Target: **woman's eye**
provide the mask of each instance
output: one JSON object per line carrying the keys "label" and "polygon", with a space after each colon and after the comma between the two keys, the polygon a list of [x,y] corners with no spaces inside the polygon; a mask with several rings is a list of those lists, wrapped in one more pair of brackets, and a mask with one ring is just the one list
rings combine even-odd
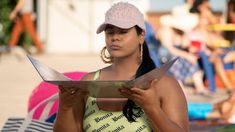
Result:
{"label": "woman's eye", "polygon": [[106,31],[106,35],[107,34],[111,35],[114,34],[114,31]]}
{"label": "woman's eye", "polygon": [[108,35],[119,34],[124,34],[128,33],[128,30],[124,30],[116,31],[111,30],[107,30],[104,32]]}
{"label": "woman's eye", "polygon": [[124,30],[120,31],[121,34],[125,34],[128,33],[128,30]]}

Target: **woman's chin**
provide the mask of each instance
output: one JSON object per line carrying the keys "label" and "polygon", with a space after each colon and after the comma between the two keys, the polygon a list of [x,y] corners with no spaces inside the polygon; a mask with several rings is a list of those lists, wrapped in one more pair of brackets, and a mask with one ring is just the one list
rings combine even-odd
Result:
{"label": "woman's chin", "polygon": [[125,56],[119,52],[120,53],[116,52],[111,53],[113,54],[109,54],[113,57],[111,58],[123,58]]}

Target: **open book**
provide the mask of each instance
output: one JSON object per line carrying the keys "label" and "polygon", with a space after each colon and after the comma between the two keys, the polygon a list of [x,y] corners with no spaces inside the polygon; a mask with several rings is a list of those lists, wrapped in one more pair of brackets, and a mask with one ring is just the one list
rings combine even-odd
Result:
{"label": "open book", "polygon": [[120,80],[116,81],[110,80],[100,80],[82,81],[72,80],[68,78],[61,73],[53,69],[48,66],[43,64],[29,55],[27,55],[27,56],[41,77],[44,81],[50,83],[67,87],[79,88],[88,91],[90,96],[97,98],[123,98],[118,89],[123,88],[127,88],[138,87],[144,89],[149,87],[151,81],[155,79],[160,80],[174,63],[177,59],[177,58],[174,59],[165,64],[163,64],[160,68],[156,68],[149,72],[135,79],[131,80]]}

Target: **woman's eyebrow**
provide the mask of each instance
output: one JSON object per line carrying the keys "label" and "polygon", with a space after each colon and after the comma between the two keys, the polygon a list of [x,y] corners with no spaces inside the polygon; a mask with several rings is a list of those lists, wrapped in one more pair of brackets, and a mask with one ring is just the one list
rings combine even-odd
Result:
{"label": "woman's eyebrow", "polygon": [[129,31],[131,29],[120,29],[120,31]]}
{"label": "woman's eyebrow", "polygon": [[131,29],[124,29],[118,28],[108,27],[110,28],[106,28],[105,30],[109,30],[120,31],[129,31]]}
{"label": "woman's eyebrow", "polygon": [[112,27],[107,27],[105,30],[105,31],[110,30],[114,30],[114,28]]}
{"label": "woman's eyebrow", "polygon": [[112,25],[106,25],[105,30],[108,29],[114,29],[116,27]]}

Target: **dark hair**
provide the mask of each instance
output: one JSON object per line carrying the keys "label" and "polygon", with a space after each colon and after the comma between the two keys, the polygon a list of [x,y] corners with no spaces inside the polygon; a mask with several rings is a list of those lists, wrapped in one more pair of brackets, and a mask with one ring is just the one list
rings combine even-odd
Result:
{"label": "dark hair", "polygon": [[194,0],[192,7],[190,9],[190,13],[200,13],[199,6],[204,2],[209,0]]}
{"label": "dark hair", "polygon": [[[230,17],[229,13],[234,12],[235,12],[235,0],[229,0],[227,4],[227,13],[226,18],[227,16],[226,21],[226,23],[232,23],[233,22],[231,16]],[[235,41],[234,35],[235,37],[235,32],[233,31],[224,31],[223,35],[226,40],[230,40],[228,41],[232,44],[233,48],[235,46],[233,41]]]}
{"label": "dark hair", "polygon": [[[156,67],[154,63],[149,54],[149,51],[146,43],[144,40],[143,48],[143,52],[142,61],[136,73],[135,78],[136,78],[152,70]],[[128,100],[123,109],[123,113],[128,120],[130,122],[136,121],[134,120],[139,117],[140,117],[142,112],[143,112],[141,108],[135,104],[136,103],[129,99]],[[137,35],[140,35],[143,31],[140,27],[136,26],[135,25],[136,32],[137,30]],[[134,110],[137,110],[137,112],[134,112]]]}
{"label": "dark hair", "polygon": [[235,12],[235,0],[229,0],[227,4],[227,11],[226,18],[227,16],[226,22],[228,23],[232,23],[232,19],[230,15],[229,14],[229,13],[234,12]]}

